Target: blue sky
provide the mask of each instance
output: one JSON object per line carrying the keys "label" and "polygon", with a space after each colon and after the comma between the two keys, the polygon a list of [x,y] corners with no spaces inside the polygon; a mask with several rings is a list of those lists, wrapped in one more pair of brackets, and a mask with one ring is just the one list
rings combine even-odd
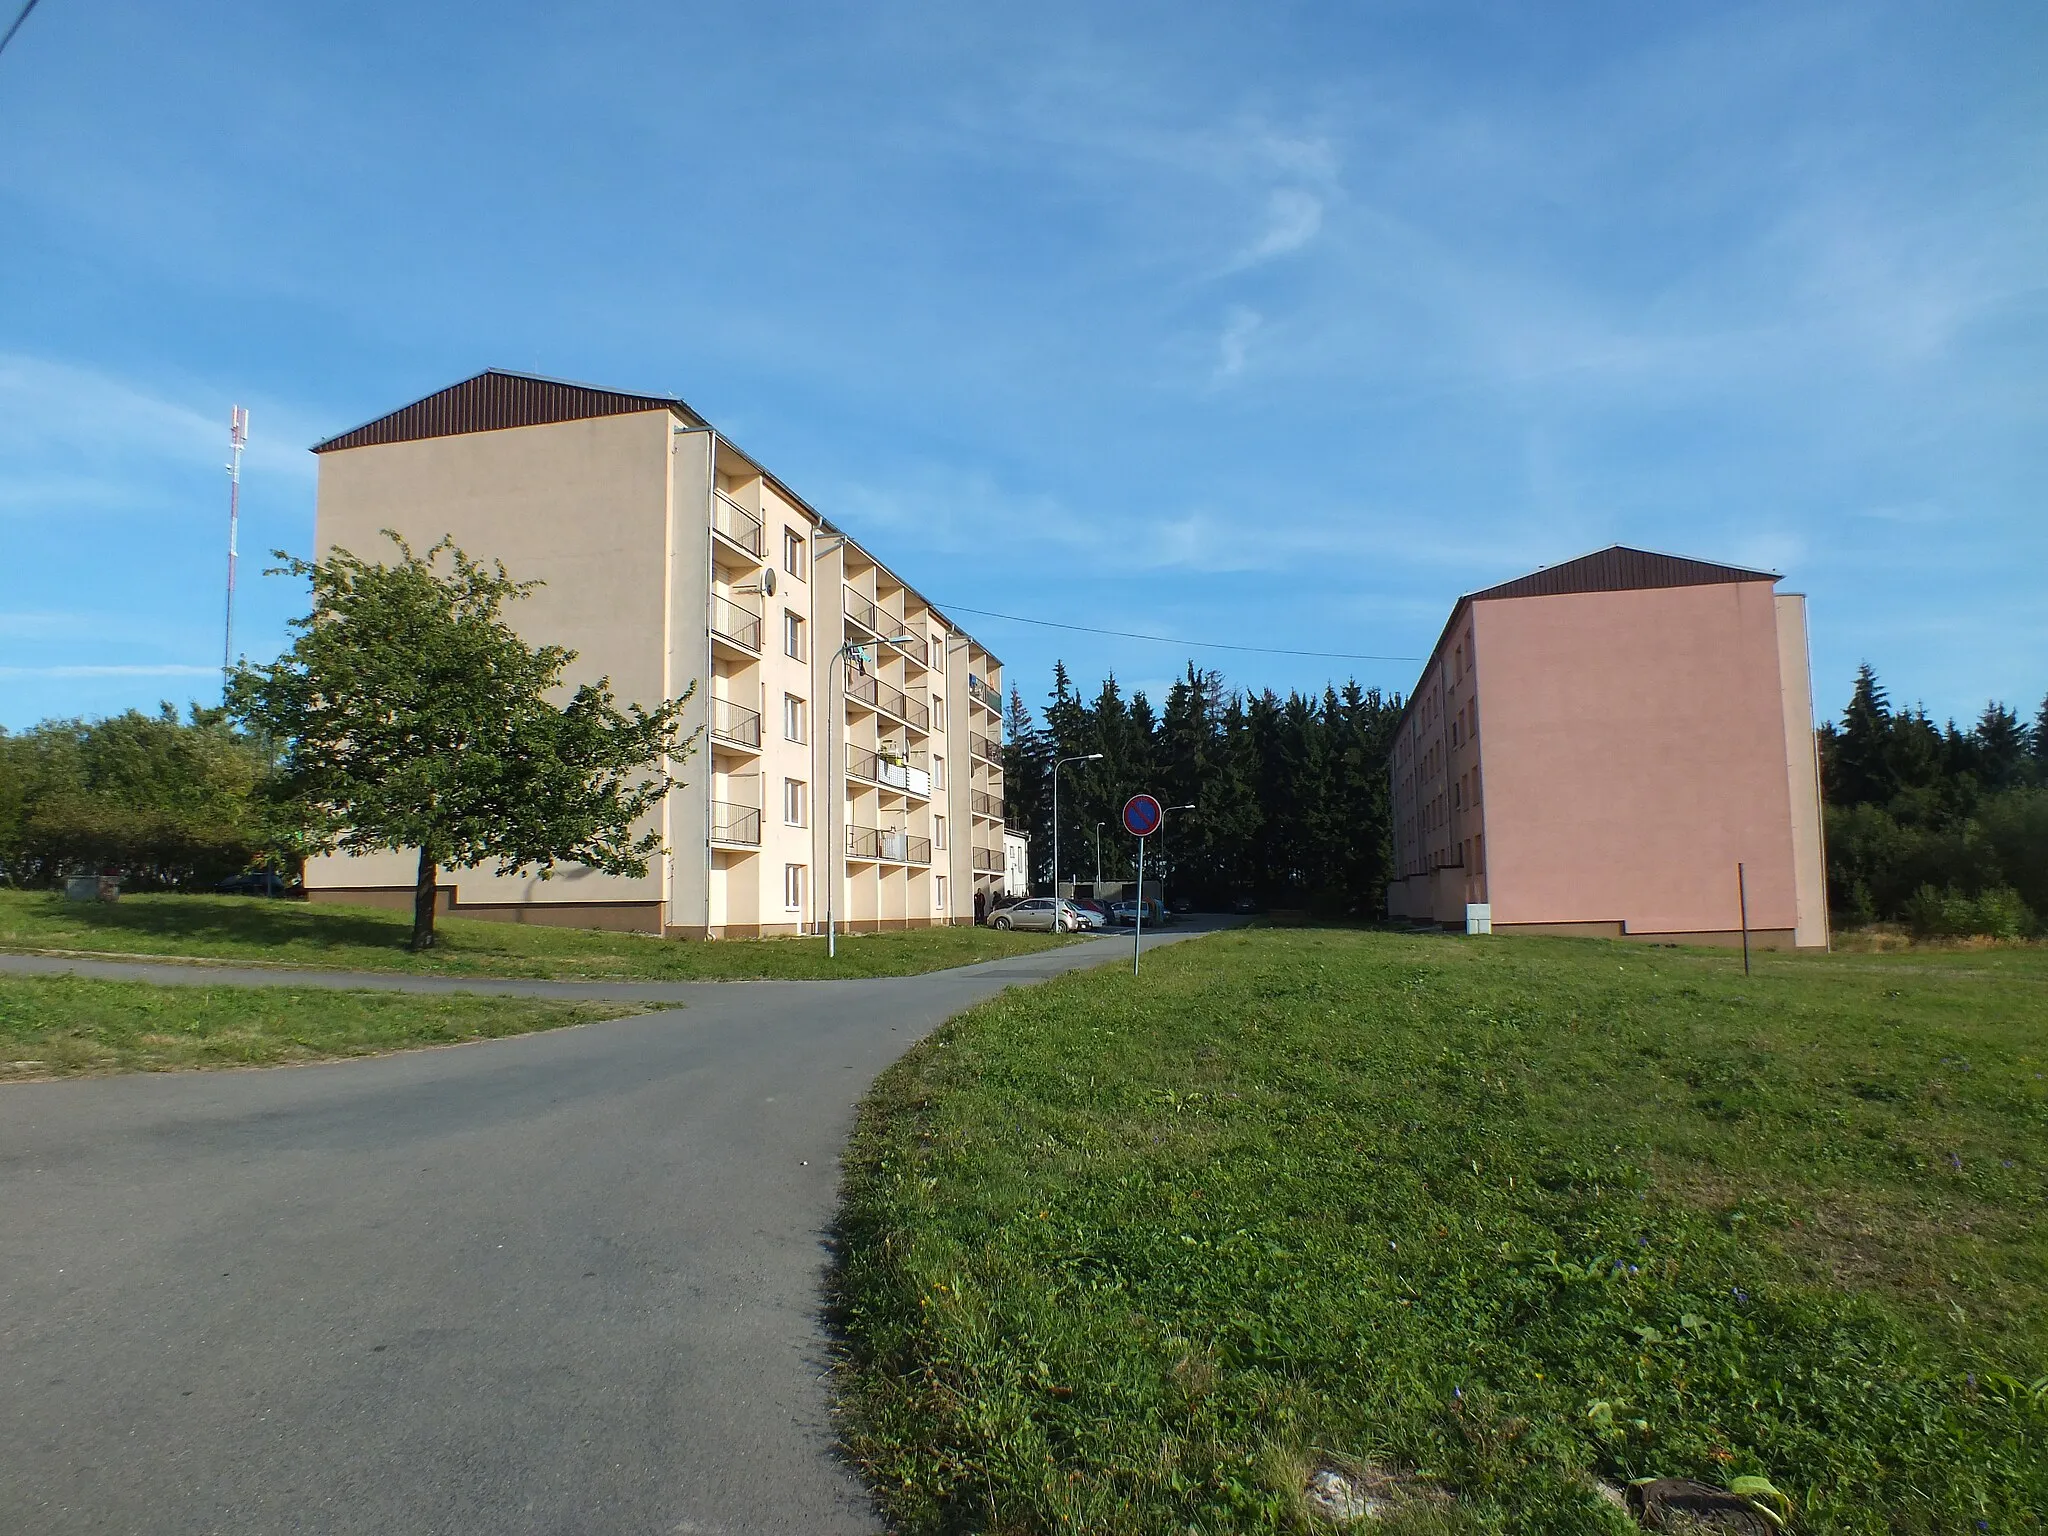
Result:
{"label": "blue sky", "polygon": [[[1833,714],[1865,657],[1900,699],[1967,716],[1995,695],[2032,711],[2048,684],[2048,23],[2041,7],[1349,4],[944,6],[305,4],[274,8],[45,0],[0,62],[0,725],[212,694],[220,647],[227,408],[251,407],[243,550],[310,545],[314,440],[492,365],[683,396],[941,602],[1168,635],[1367,656],[1420,657],[1457,593],[1615,541],[1779,569],[1810,598],[1818,708]],[[1188,651],[967,619],[1037,703],[1058,655],[1078,677],[1162,690]],[[1242,686],[1408,685],[1415,664],[1194,652]],[[275,653],[301,595],[247,557],[238,637],[252,656]]]}

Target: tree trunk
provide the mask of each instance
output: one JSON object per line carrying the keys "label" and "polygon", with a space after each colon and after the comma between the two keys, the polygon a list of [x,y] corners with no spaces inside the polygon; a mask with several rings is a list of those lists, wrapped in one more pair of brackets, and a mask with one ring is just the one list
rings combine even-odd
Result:
{"label": "tree trunk", "polygon": [[435,943],[435,910],[437,903],[437,864],[431,852],[423,847],[420,851],[414,903],[414,926],[409,948],[416,953],[432,948]]}

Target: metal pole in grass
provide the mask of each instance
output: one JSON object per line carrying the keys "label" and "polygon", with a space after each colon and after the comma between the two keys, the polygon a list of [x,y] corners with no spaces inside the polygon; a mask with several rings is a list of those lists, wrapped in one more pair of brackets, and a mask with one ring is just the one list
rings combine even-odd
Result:
{"label": "metal pole in grass", "polygon": [[1139,967],[1143,917],[1145,903],[1144,892],[1144,874],[1146,838],[1141,835],[1138,839],[1137,872],[1137,885],[1138,895],[1134,910],[1134,934],[1133,973],[1135,979],[1139,973]]}
{"label": "metal pole in grass", "polygon": [[1133,913],[1134,927],[1133,976],[1138,975],[1145,901],[1144,882],[1144,860],[1146,839],[1151,834],[1160,830],[1163,824],[1163,811],[1158,801],[1151,795],[1141,793],[1130,798],[1123,809],[1121,818],[1126,831],[1138,839],[1137,890]]}
{"label": "metal pole in grass", "polygon": [[1746,895],[1746,874],[1744,864],[1738,861],[1738,891],[1744,971],[1746,977],[1751,976],[1751,960]]}

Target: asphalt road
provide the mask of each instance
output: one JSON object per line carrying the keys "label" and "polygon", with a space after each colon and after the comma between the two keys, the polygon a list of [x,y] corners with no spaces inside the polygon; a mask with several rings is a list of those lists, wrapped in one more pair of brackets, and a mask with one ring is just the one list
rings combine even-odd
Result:
{"label": "asphalt road", "polygon": [[695,985],[683,1010],[472,1045],[324,1065],[0,1085],[0,1529],[10,1532],[830,1533],[880,1530],[860,1486],[832,1455],[819,1294],[843,1148],[857,1101],[880,1069],[944,1018],[1005,988],[1129,954],[1127,937],[891,981]]}

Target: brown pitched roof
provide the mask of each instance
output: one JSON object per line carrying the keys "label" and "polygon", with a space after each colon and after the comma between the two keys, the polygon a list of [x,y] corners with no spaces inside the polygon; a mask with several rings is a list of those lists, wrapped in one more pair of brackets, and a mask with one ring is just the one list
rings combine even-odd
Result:
{"label": "brown pitched roof", "polygon": [[680,399],[622,393],[542,377],[492,369],[313,446],[316,453],[360,447],[656,410],[670,410],[695,427],[707,425]]}
{"label": "brown pitched roof", "polygon": [[1760,581],[1777,582],[1780,575],[1616,545],[1467,595],[1471,600],[1482,600]]}

